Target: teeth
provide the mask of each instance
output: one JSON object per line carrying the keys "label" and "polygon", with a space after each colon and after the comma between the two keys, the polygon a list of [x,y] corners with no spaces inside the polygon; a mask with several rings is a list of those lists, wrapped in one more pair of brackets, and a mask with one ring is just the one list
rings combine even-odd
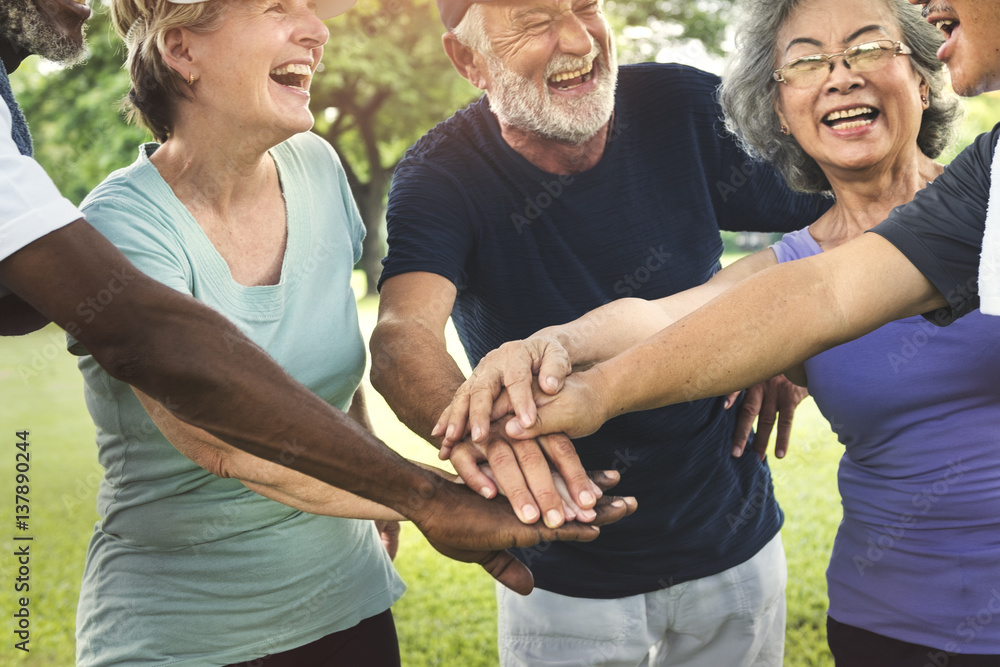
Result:
{"label": "teeth", "polygon": [[[823,119],[826,121],[835,121],[845,118],[849,118],[865,114],[873,113],[873,109],[869,107],[858,107],[858,108],[836,111],[830,113]],[[841,125],[841,127],[845,127],[849,124]]]}
{"label": "teeth", "polygon": [[583,69],[582,69],[571,72],[560,73],[550,77],[550,81],[557,83],[582,76],[592,71],[593,67],[593,62],[592,62]]}
{"label": "teeth", "polygon": [[290,74],[305,76],[310,76],[312,73],[311,67],[304,64],[291,64],[274,69],[269,73],[273,76],[280,76]]}
{"label": "teeth", "polygon": [[951,28],[957,23],[953,20],[939,20],[934,22],[934,26],[940,30],[946,33],[946,28]]}
{"label": "teeth", "polygon": [[854,121],[852,122],[843,123],[837,126],[837,130],[850,129],[870,125],[873,121],[865,119],[865,120]]}

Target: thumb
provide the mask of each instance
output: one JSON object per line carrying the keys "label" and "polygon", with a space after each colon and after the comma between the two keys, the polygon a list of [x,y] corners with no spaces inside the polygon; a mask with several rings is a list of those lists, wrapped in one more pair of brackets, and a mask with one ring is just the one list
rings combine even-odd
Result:
{"label": "thumb", "polygon": [[485,570],[495,579],[509,589],[521,595],[528,595],[534,588],[533,576],[528,568],[507,551],[494,551],[489,553],[480,563]]}

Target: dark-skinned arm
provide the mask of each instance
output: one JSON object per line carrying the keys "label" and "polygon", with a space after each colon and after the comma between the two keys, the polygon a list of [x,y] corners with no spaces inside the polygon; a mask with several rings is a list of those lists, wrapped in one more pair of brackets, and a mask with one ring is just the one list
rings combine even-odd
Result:
{"label": "dark-skinned arm", "polygon": [[[502,549],[535,544],[543,540],[591,540],[600,531],[592,525],[567,524],[557,530],[521,524],[505,501],[491,501],[405,461],[350,417],[332,407],[294,380],[224,317],[200,303],[144,276],[109,242],[82,219],[37,240],[0,262],[0,282],[49,320],[54,321],[76,338],[113,377],[131,384],[166,407],[173,415],[244,451],[281,464],[388,507],[411,519],[438,551],[458,560],[478,563],[504,584],[523,593],[531,589],[531,573]],[[595,525],[617,519],[633,508],[621,503],[601,506]]]}

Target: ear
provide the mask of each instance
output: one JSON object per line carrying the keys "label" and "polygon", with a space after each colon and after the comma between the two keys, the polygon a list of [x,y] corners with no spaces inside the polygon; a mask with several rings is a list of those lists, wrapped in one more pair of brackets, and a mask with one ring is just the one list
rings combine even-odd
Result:
{"label": "ear", "polygon": [[455,69],[474,86],[482,91],[487,89],[488,81],[481,63],[481,56],[471,48],[461,43],[452,32],[447,32],[442,37],[443,46]]}
{"label": "ear", "polygon": [[193,74],[197,77],[200,73],[192,71],[194,59],[191,53],[189,39],[190,33],[182,28],[175,28],[168,31],[164,36],[164,44],[160,50],[160,54],[165,64],[176,72],[185,82]]}
{"label": "ear", "polygon": [[790,127],[785,117],[784,116],[779,104],[777,101],[775,101],[773,107],[778,117],[780,125],[785,128],[789,128],[789,134],[790,132]]}

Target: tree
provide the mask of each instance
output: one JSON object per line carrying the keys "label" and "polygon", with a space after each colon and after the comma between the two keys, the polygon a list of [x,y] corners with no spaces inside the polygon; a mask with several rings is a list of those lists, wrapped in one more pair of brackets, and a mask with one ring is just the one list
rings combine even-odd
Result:
{"label": "tree", "polygon": [[382,235],[386,196],[393,171],[409,146],[429,129],[478,96],[479,92],[455,73],[441,45],[442,24],[433,0],[361,0],[356,8],[329,23],[331,37],[323,61],[323,70],[313,82],[312,107],[317,119],[316,131],[326,138],[340,154],[367,231],[362,264],[372,293],[380,275],[384,246]]}

